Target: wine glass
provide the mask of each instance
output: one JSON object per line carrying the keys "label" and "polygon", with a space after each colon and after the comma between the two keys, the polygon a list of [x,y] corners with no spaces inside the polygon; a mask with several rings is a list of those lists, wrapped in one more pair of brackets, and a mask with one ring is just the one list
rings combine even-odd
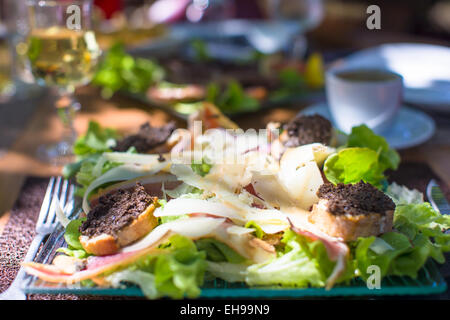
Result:
{"label": "wine glass", "polygon": [[75,100],[74,95],[75,88],[88,83],[94,75],[97,62],[100,56],[100,50],[91,26],[92,0],[29,0],[27,4],[29,11],[29,33],[27,39],[27,64],[36,82],[41,85],[46,86],[54,90],[58,97],[55,105],[58,114],[64,125],[63,135],[57,144],[40,146],[38,153],[41,159],[59,165],[64,164],[72,160],[72,147],[76,137],[73,120],[76,111],[80,109],[80,104]]}

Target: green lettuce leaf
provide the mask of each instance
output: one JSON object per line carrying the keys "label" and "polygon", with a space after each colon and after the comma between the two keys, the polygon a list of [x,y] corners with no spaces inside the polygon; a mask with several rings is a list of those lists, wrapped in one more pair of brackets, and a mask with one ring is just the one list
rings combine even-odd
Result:
{"label": "green lettuce leaf", "polygon": [[120,165],[120,163],[109,161],[104,161],[100,162],[101,155],[94,155],[88,158],[87,158],[82,161],[81,166],[79,170],[75,175],[76,181],[78,185],[75,192],[75,196],[83,197],[85,191],[92,182],[100,176],[112,169]]}
{"label": "green lettuce leaf", "polygon": [[159,220],[160,224],[161,224],[173,221],[180,219],[189,218],[189,215],[185,214],[187,215],[170,216],[165,216],[159,217]]}
{"label": "green lettuce leaf", "polygon": [[117,288],[124,288],[126,287],[125,283],[131,283],[137,285],[141,288],[142,292],[147,298],[151,299],[155,299],[161,296],[156,287],[155,276],[151,273],[147,272],[136,269],[126,269],[121,271],[116,272],[106,277],[111,286]]}
{"label": "green lettuce leaf", "polygon": [[73,249],[83,249],[83,248],[79,240],[79,238],[81,234],[79,230],[79,229],[81,225],[86,219],[87,218],[81,218],[79,219],[75,219],[70,222],[65,229],[64,238],[67,244]]}
{"label": "green lettuce leaf", "polygon": [[116,43],[108,50],[99,66],[98,70],[93,79],[92,83],[102,88],[102,96],[109,99],[117,90],[122,90],[134,93],[144,93],[151,85],[160,81],[165,77],[165,72],[162,66],[152,60],[141,58],[136,58],[126,53],[124,46],[122,44]]}
{"label": "green lettuce leaf", "polygon": [[[380,238],[373,237],[375,236],[364,238],[359,238],[355,252],[355,260],[361,277],[365,280],[370,276],[367,272],[369,266],[374,265],[380,267],[381,278],[382,277],[386,276],[389,272],[393,260],[403,253],[409,250],[411,247],[408,237],[400,233],[394,232],[384,233]],[[388,246],[390,248],[381,253],[377,253],[371,248],[377,239],[383,240]]]}
{"label": "green lettuce leaf", "polygon": [[391,274],[401,276],[405,275],[414,278],[416,278],[419,271],[430,257],[435,260],[439,263],[444,263],[445,259],[442,252],[442,249],[432,243],[431,239],[422,234],[418,234],[412,241],[411,244],[412,246],[410,250],[393,261],[391,268]]}
{"label": "green lettuce leaf", "polygon": [[178,102],[173,105],[173,109],[178,112],[182,114],[191,114],[200,109],[203,107],[203,102]]}
{"label": "green lettuce leaf", "polygon": [[200,287],[203,283],[206,266],[206,252],[198,251],[193,241],[180,235],[173,235],[168,242],[161,245],[162,253],[148,256],[142,258],[129,268],[110,274],[106,278],[113,286],[119,286],[124,282],[132,283],[138,285],[147,297],[153,299],[167,296],[176,299],[180,299],[184,297],[194,298],[198,296],[201,291]]}
{"label": "green lettuce leaf", "polygon": [[305,77],[300,71],[294,68],[285,68],[278,72],[279,87],[277,89],[270,93],[270,100],[274,102],[282,100],[294,95],[298,95],[304,92],[306,87]]}
{"label": "green lettuce leaf", "polygon": [[408,189],[407,187],[398,185],[394,182],[388,186],[385,193],[393,200],[396,205],[407,204],[419,204],[424,202],[423,194],[419,191],[415,189]]}
{"label": "green lettuce leaf", "polygon": [[[86,158],[81,161],[81,165],[78,171],[75,175],[76,181],[78,185],[75,192],[75,196],[83,197],[86,190],[91,183],[105,173],[110,170],[123,164],[121,163],[107,160],[100,154],[94,154]],[[137,153],[136,149],[132,147],[125,153]],[[106,187],[107,185],[102,186]]]}
{"label": "green lettuce leaf", "polygon": [[[358,239],[355,251],[355,261],[360,274],[363,279],[368,279],[367,268],[371,265],[375,265],[380,266],[381,276],[392,275],[416,277],[419,271],[430,257],[439,263],[444,263],[445,259],[443,253],[450,250],[450,235],[443,232],[450,227],[450,217],[441,214],[433,210],[429,203],[420,203],[418,204],[398,205],[394,214],[394,228],[399,232],[391,232],[383,234],[379,238],[371,237]],[[383,251],[373,245],[378,240],[382,240],[386,245]]]}
{"label": "green lettuce leaf", "polygon": [[110,151],[112,147],[116,146],[116,139],[120,137],[115,130],[110,128],[102,128],[98,123],[94,121],[90,121],[89,124],[88,129],[85,134],[79,137],[76,141],[73,148],[75,154],[79,157]]}
{"label": "green lettuce leaf", "polygon": [[200,163],[194,163],[194,161],[192,162],[191,167],[194,172],[199,175],[203,177],[207,175],[209,172],[212,166],[212,165],[208,163],[205,159],[206,158],[202,158],[202,162]]}
{"label": "green lettuce leaf", "polygon": [[56,250],[56,252],[64,253],[65,255],[81,259],[87,258],[90,255],[84,250],[77,249],[73,249],[66,247],[61,247]]}
{"label": "green lettuce leaf", "polygon": [[[312,286],[317,287],[321,287],[325,286],[326,280],[332,273],[335,263],[331,261],[328,257],[327,251],[323,243],[319,240],[315,241],[311,241],[307,238],[297,234],[291,230],[287,230],[284,235],[282,241],[285,245],[284,250],[278,253],[278,257],[270,261],[264,263],[251,265],[247,270],[246,282],[250,285],[277,285],[303,287]],[[343,281],[352,276],[350,269],[339,281]]]}
{"label": "green lettuce leaf", "polygon": [[289,89],[293,91],[298,91],[305,83],[304,75],[294,68],[283,68],[279,73],[279,78],[281,83],[281,87]]}
{"label": "green lettuce leaf", "polygon": [[386,140],[381,136],[377,135],[365,125],[353,127],[351,132],[348,136],[346,145],[337,153],[332,155],[325,161],[324,172],[327,178],[335,184],[340,183],[356,183],[362,180],[375,186],[381,188],[385,178],[384,172],[388,169],[397,169],[400,161],[399,155],[394,149],[390,148]]}
{"label": "green lettuce leaf", "polygon": [[[201,189],[191,186],[187,184],[183,183],[174,189],[168,190],[163,190],[165,198],[167,196],[168,196],[172,198],[190,198],[190,199],[194,198],[198,199],[202,198],[203,192]],[[195,164],[192,164],[191,167],[195,173],[195,170],[199,170],[203,173],[206,172],[202,170],[206,170],[209,172],[210,167],[205,167],[204,169],[198,168],[196,168]]]}
{"label": "green lettuce leaf", "polygon": [[205,62],[211,60],[211,58],[210,54],[208,50],[207,43],[201,39],[195,39],[190,42],[190,45],[194,52],[194,59],[200,62]]}
{"label": "green lettuce leaf", "polygon": [[255,229],[254,235],[258,238],[261,239],[263,238],[265,234],[261,227],[254,221],[252,220],[250,221],[249,221],[245,224],[245,228],[251,228]]}
{"label": "green lettuce leaf", "polygon": [[335,184],[340,183],[356,183],[362,180],[375,186],[381,186],[381,181],[385,178],[383,173],[384,169],[380,166],[378,153],[368,148],[351,147],[343,149],[327,158],[324,165],[324,171],[325,175],[329,181]]}
{"label": "green lettuce leaf", "polygon": [[165,199],[158,199],[157,201],[158,205],[162,208],[165,208],[163,207],[167,204],[167,200]]}
{"label": "green lettuce leaf", "polygon": [[207,270],[208,274],[204,276],[213,280],[216,278],[220,278],[228,282],[245,282],[245,280],[247,273],[248,264],[242,263],[217,262],[216,262],[207,261]]}
{"label": "green lettuce leaf", "polygon": [[[63,169],[63,176],[68,179],[77,175],[84,165],[93,167],[98,160],[103,152],[109,152],[116,144],[116,140],[120,137],[114,129],[106,128],[102,128],[96,121],[90,121],[87,132],[78,138],[74,144],[73,150],[78,161],[65,165]],[[86,167],[82,170],[86,171]]]}
{"label": "green lettuce leaf", "polygon": [[83,248],[79,240],[80,234],[79,228],[83,222],[87,218],[78,218],[80,219],[75,219],[70,222],[66,227],[64,235],[64,238],[67,244],[67,247],[58,248],[57,251],[66,254],[66,255],[75,257],[80,259],[88,257],[89,255]]}
{"label": "green lettuce leaf", "polygon": [[65,165],[62,170],[62,174],[65,179],[68,179],[75,176],[77,172],[79,172],[80,169],[83,162],[83,160],[79,160]]}
{"label": "green lettuce leaf", "polygon": [[207,256],[207,260],[215,262],[221,262],[240,263],[244,262],[246,258],[244,258],[234,250],[224,243],[212,238],[198,239],[195,243],[199,251],[200,250],[205,251]]}
{"label": "green lettuce leaf", "polygon": [[259,109],[260,107],[258,100],[248,95],[242,87],[240,83],[234,80],[229,82],[227,87],[222,93],[218,86],[214,83],[209,84],[207,88],[207,95],[206,93],[207,100],[213,103],[219,107],[222,111],[230,113],[237,112],[254,111]]}
{"label": "green lettuce leaf", "polygon": [[394,216],[394,225],[396,229],[405,234],[413,241],[417,235],[422,234],[425,236],[433,239],[435,245],[440,247],[444,251],[450,251],[450,234],[446,234],[444,231],[450,228],[450,215],[443,215],[433,209],[429,203],[400,205],[396,208]]}
{"label": "green lettuce leaf", "polygon": [[381,170],[391,169],[396,170],[400,162],[400,156],[394,149],[390,148],[387,142],[384,137],[377,135],[369,128],[365,125],[361,125],[359,126],[353,127],[351,132],[348,137],[347,146],[350,147],[359,147],[368,148],[373,150],[379,153],[379,159]]}
{"label": "green lettuce leaf", "polygon": [[200,286],[203,282],[203,278],[206,268],[205,253],[198,251],[195,245],[190,239],[177,235],[170,238],[171,248],[170,246],[171,253],[162,255],[157,258],[154,269],[155,281],[158,291],[166,293],[170,296],[176,298],[181,298],[185,295],[190,298],[197,297],[200,293]]}

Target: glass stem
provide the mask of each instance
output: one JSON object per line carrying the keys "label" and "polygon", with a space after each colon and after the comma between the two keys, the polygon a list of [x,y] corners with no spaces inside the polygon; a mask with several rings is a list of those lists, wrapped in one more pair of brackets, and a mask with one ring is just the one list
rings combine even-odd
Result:
{"label": "glass stem", "polygon": [[74,120],[76,112],[80,109],[80,105],[78,101],[74,98],[74,89],[70,88],[59,88],[58,91],[59,98],[56,102],[57,113],[63,124],[64,129],[61,141],[66,143],[71,148],[77,137],[76,131],[74,125]]}

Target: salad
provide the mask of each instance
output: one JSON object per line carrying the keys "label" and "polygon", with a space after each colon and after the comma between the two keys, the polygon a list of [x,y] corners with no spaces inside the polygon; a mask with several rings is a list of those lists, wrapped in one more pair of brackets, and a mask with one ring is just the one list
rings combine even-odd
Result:
{"label": "salad", "polygon": [[[66,246],[60,249],[52,264],[24,263],[26,272],[48,282],[69,285],[116,287],[138,285],[147,298],[169,297],[173,298],[198,297],[205,279],[219,278],[229,282],[242,282],[251,287],[324,287],[328,289],[357,277],[368,280],[373,266],[379,267],[381,277],[395,275],[415,278],[428,258],[444,264],[444,252],[450,251],[450,235],[444,232],[450,227],[450,217],[435,212],[420,192],[387,181],[386,170],[396,170],[401,158],[384,140],[364,125],[354,127],[349,135],[338,133],[325,118],[318,116],[298,116],[287,124],[269,123],[266,130],[242,130],[210,103],[203,103],[201,108],[190,117],[188,128],[147,128],[130,137],[121,138],[114,130],[102,128],[92,122],[86,135],[80,138],[75,148],[80,161],[65,172],[74,176],[79,186],[78,194],[81,198],[82,214],[76,219],[70,221],[59,207],[57,217],[65,229]],[[152,130],[158,136],[167,135],[148,148],[138,152],[133,142]],[[132,142],[119,152],[114,149],[125,141]]]}

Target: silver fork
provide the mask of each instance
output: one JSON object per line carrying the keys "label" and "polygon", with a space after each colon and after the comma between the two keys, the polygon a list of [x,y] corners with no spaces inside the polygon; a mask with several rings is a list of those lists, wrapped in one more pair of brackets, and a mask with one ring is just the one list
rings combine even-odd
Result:
{"label": "silver fork", "polygon": [[[64,209],[66,202],[70,202],[73,194],[72,189],[69,191],[69,180],[64,180],[60,177],[52,177],[49,182],[39,215],[36,225],[36,235],[31,244],[23,262],[32,261],[35,257],[45,236],[51,233],[56,227],[59,221],[56,219],[55,198],[59,198],[60,204]],[[8,289],[0,295],[0,300],[25,300],[26,296],[21,287],[25,274],[23,267],[21,267],[15,279]]]}
{"label": "silver fork", "polygon": [[447,201],[446,198],[441,189],[437,183],[433,178],[429,183],[427,187],[426,193],[429,201],[434,209],[442,214],[450,214],[450,205]]}

